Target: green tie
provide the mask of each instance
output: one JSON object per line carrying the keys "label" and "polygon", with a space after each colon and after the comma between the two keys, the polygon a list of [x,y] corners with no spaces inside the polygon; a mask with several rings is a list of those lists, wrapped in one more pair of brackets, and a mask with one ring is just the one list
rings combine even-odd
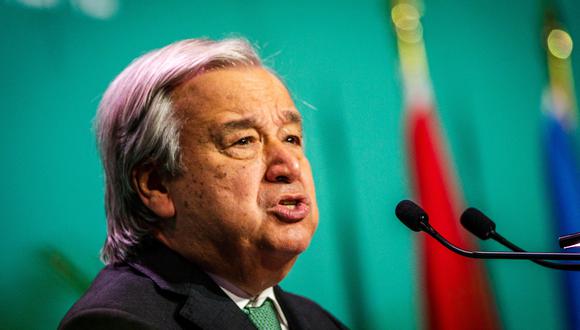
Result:
{"label": "green tie", "polygon": [[270,299],[266,299],[262,305],[258,307],[250,307],[246,306],[243,311],[248,315],[250,319],[256,327],[260,330],[281,330],[281,328],[277,317],[277,313],[273,305],[273,303]]}

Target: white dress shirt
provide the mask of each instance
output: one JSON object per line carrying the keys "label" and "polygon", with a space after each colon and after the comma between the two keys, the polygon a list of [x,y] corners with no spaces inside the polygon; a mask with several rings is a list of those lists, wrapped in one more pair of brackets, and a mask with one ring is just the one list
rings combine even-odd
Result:
{"label": "white dress shirt", "polygon": [[242,310],[246,307],[258,307],[262,305],[267,298],[271,299],[276,310],[278,319],[282,330],[288,330],[288,324],[280,305],[277,300],[272,287],[266,289],[256,296],[251,296],[222,278],[216,275],[208,273],[208,274],[232,301]]}

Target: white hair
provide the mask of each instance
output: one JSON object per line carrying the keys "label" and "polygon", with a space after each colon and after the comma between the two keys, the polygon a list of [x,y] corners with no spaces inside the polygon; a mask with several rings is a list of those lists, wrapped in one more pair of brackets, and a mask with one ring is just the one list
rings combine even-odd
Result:
{"label": "white hair", "polygon": [[142,203],[131,182],[133,169],[144,162],[150,162],[158,165],[162,175],[169,178],[179,175],[181,171],[179,135],[180,135],[180,122],[174,112],[169,94],[172,88],[184,81],[209,70],[243,65],[248,66],[262,66],[261,61],[256,52],[245,39],[226,39],[219,42],[205,39],[188,39],[171,44],[163,48],[152,51],[136,59],[116,77],[105,93],[99,106],[96,118],[96,133],[105,174],[105,204],[107,223],[107,237],[101,253],[102,260],[107,264],[125,261],[134,254],[135,250],[152,229],[152,223],[157,221],[158,217]]}

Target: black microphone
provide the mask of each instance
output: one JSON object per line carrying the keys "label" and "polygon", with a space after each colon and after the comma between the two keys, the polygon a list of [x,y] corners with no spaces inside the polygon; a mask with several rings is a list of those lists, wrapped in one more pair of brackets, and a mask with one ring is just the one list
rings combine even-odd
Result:
{"label": "black microphone", "polygon": [[409,200],[403,200],[396,205],[395,213],[398,218],[410,229],[416,232],[423,230],[422,227],[422,223],[428,224],[428,216],[426,212],[421,208],[413,202]]}
{"label": "black microphone", "polygon": [[[488,217],[479,210],[471,207],[466,209],[461,216],[460,221],[463,227],[471,233],[481,239],[486,240],[490,238],[510,249],[517,252],[527,252],[511,242],[496,232],[496,224]],[[529,259],[533,262],[542,266],[554,269],[576,271],[580,271],[580,264],[565,264],[541,260],[537,260]]]}
{"label": "black microphone", "polygon": [[580,253],[542,253],[520,252],[495,252],[473,251],[467,250],[457,247],[449,242],[434,229],[429,223],[427,213],[414,203],[408,200],[402,200],[397,206],[395,212],[397,218],[413,231],[423,231],[435,239],[444,246],[453,252],[466,257],[480,259],[537,259],[560,260],[580,260]]}

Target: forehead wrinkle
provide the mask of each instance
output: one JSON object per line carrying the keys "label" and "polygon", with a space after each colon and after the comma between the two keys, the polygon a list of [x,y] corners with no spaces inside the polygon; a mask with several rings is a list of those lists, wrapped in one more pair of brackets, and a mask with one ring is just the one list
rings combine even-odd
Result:
{"label": "forehead wrinkle", "polygon": [[[225,130],[234,130],[241,129],[258,128],[264,126],[266,123],[267,117],[259,114],[267,112],[268,111],[258,111],[257,110],[258,114],[252,114],[244,118],[231,120],[219,125],[219,127]],[[288,110],[284,110],[279,112],[273,112],[274,118],[280,118],[281,125],[296,124],[301,127],[302,125],[302,120],[301,115],[296,111]]]}

